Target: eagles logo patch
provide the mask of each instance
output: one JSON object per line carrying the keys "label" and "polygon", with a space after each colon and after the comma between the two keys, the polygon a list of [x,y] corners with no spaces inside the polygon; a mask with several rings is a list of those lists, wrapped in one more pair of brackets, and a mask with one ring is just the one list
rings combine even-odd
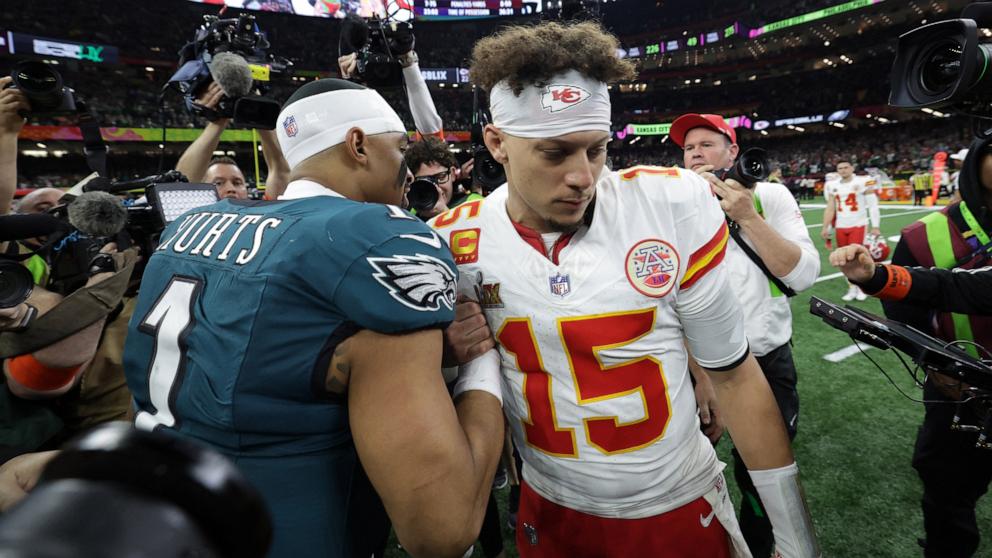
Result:
{"label": "eagles logo patch", "polygon": [[388,290],[389,294],[400,303],[414,310],[426,312],[437,311],[443,306],[453,310],[456,299],[456,275],[441,259],[421,254],[414,255],[398,255],[390,257],[367,257],[367,261],[374,270],[373,277]]}
{"label": "eagles logo patch", "polygon": [[679,254],[670,244],[662,240],[654,239],[646,239],[635,244],[628,252],[626,258],[626,273],[628,280],[635,290],[646,296],[657,298],[663,297],[669,293],[675,285],[680,263]]}

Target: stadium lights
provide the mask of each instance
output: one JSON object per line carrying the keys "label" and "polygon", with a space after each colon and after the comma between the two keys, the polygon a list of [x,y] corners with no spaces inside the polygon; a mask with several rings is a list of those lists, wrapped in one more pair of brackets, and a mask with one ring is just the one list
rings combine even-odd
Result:
{"label": "stadium lights", "polygon": [[36,146],[41,149],[45,149],[47,148],[46,144],[38,142],[37,144],[36,142]]}
{"label": "stadium lights", "polygon": [[829,42],[831,41],[827,40],[823,42],[825,47],[829,47],[831,43]]}
{"label": "stadium lights", "polygon": [[768,132],[766,130],[762,130],[760,131],[761,135],[766,136],[768,135]]}
{"label": "stadium lights", "polygon": [[214,156],[224,156],[225,154],[225,152],[221,150],[216,150],[211,154]]}
{"label": "stadium lights", "polygon": [[713,84],[714,86],[718,86],[722,84],[722,80],[715,80]]}
{"label": "stadium lights", "polygon": [[154,67],[150,66],[146,66],[144,69],[149,72],[153,72],[155,71]]}

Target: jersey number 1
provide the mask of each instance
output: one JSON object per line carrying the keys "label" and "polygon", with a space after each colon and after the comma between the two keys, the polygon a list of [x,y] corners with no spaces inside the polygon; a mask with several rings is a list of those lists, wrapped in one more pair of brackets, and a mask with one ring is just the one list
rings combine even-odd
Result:
{"label": "jersey number 1", "polygon": [[139,324],[139,330],[153,336],[155,345],[150,364],[148,381],[149,403],[154,412],[139,411],[135,419],[135,424],[139,429],[152,430],[157,426],[174,427],[176,423],[174,411],[175,396],[185,370],[186,358],[186,337],[194,324],[193,308],[202,286],[199,280],[186,277],[174,276],[164,291]]}
{"label": "jersey number 1", "polygon": [[[607,454],[624,453],[646,447],[662,437],[669,422],[671,406],[661,362],[648,355],[618,364],[604,365],[599,356],[600,351],[629,345],[651,332],[654,327],[655,313],[653,309],[592,316],[559,319],[557,326],[570,367],[578,405],[582,405],[633,394],[640,395],[645,418],[622,424],[618,416],[595,416],[582,419],[588,444]],[[528,417],[523,420],[527,444],[543,452],[562,457],[578,457],[574,428],[559,427],[552,395],[552,377],[544,367],[530,321],[526,318],[512,318],[505,322],[497,337],[504,348],[515,356],[518,369],[524,373],[523,390],[528,409]]]}

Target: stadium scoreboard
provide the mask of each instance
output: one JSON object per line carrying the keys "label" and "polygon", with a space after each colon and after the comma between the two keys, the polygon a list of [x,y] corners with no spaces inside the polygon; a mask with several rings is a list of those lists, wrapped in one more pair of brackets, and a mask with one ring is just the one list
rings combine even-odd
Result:
{"label": "stadium scoreboard", "polygon": [[507,16],[530,15],[540,12],[541,5],[539,1],[511,0],[414,0],[414,13],[416,18],[429,19],[482,18]]}

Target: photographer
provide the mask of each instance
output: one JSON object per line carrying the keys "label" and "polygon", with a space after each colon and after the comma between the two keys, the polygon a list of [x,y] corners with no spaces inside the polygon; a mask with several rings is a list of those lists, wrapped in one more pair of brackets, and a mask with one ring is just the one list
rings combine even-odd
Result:
{"label": "photographer", "polygon": [[[792,321],[788,298],[783,291],[790,289],[801,291],[812,286],[819,272],[819,259],[795,199],[781,183],[757,182],[751,190],[732,180],[726,179],[713,186],[726,217],[739,232],[728,244],[725,263],[734,279],[730,284],[744,311],[746,333],[750,347],[767,379],[783,417],[790,440],[796,436],[799,407],[796,371],[791,349]],[[713,172],[719,177],[722,169],[732,169],[739,154],[735,131],[718,115],[686,114],[675,120],[670,131],[671,139],[684,150],[684,166],[698,173]],[[774,547],[772,529],[743,461],[734,449],[735,476],[745,498],[741,508],[740,527],[754,556],[770,556]],[[715,442],[723,431],[722,421],[709,381],[695,360],[689,359],[690,368],[697,383],[696,389],[702,422],[707,426],[705,433]],[[745,250],[745,244],[766,268],[766,273]]]}
{"label": "photographer", "polygon": [[[212,183],[217,189],[218,195],[223,198],[247,199],[248,195],[245,176],[234,160],[227,157],[214,158],[213,154],[219,144],[222,133],[232,121],[228,118],[217,118],[208,123],[203,132],[185,151],[175,167],[193,183]],[[274,130],[259,129],[258,133],[268,173],[265,182],[265,199],[276,199],[284,190],[289,178],[289,167],[278,144]],[[196,104],[206,109],[215,110],[225,94],[218,82],[212,82],[196,100]]]}
{"label": "photographer", "polygon": [[[992,141],[978,139],[971,145],[961,171],[959,183],[962,201],[930,214],[903,229],[901,238],[893,253],[892,266],[869,267],[861,249],[851,247],[831,254],[831,263],[839,267],[848,278],[865,286],[866,291],[882,298],[886,316],[949,342],[960,341],[992,348],[992,309],[989,296],[992,241]],[[992,479],[992,452],[975,447],[977,434],[951,429],[958,412],[963,424],[982,424],[985,414],[973,404],[958,405],[963,387],[960,382],[942,374],[931,374],[924,383],[925,417],[917,437],[913,461],[924,487],[922,503],[926,539],[920,541],[926,557],[972,557],[979,545],[980,537],[975,512],[976,501],[985,494]]]}
{"label": "photographer", "polygon": [[[77,323],[61,318],[56,325],[49,318],[44,324],[49,333],[66,332],[60,337],[56,335],[51,343],[25,351],[3,361],[4,380],[0,386],[0,408],[7,410],[0,447],[4,457],[38,449],[57,442],[61,437],[100,422],[127,419],[130,406],[130,395],[126,387],[120,363],[126,324],[130,316],[126,303],[122,311],[85,323]],[[0,78],[0,207],[8,214],[16,185],[17,136],[25,121],[20,112],[31,110],[28,101],[18,89],[3,88],[10,82],[10,78]],[[20,326],[29,305],[36,309],[39,319],[61,307],[63,296],[45,290],[51,270],[45,253],[34,253],[39,245],[26,241],[2,243],[0,250],[10,255],[33,254],[22,263],[31,272],[35,285],[27,301],[10,309],[0,310],[0,331]],[[60,202],[63,191],[45,188],[33,191],[18,203],[18,212],[24,214],[45,213]],[[100,288],[100,283],[112,275],[109,269],[98,269],[83,281],[85,288]],[[0,334],[0,346],[9,350],[9,334]],[[104,253],[113,253],[115,246],[104,247]]]}
{"label": "photographer", "polygon": [[438,201],[431,211],[418,211],[417,215],[423,220],[427,220],[467,201],[482,200],[482,196],[474,192],[462,192],[457,183],[462,176],[471,176],[471,159],[466,164],[469,170],[464,172],[459,167],[455,158],[444,141],[436,137],[428,136],[411,144],[405,155],[406,163],[417,181],[425,181],[433,183],[438,188]]}

